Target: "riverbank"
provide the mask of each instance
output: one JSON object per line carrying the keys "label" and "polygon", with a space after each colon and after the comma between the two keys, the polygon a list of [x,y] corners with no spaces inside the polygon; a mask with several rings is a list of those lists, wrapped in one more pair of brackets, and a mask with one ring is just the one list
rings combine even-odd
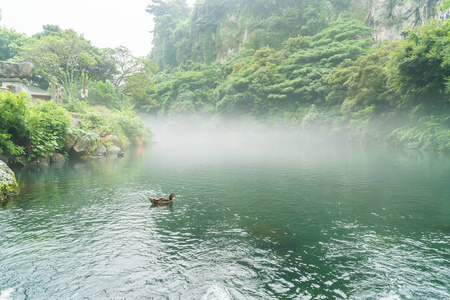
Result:
{"label": "riverbank", "polygon": [[52,162],[64,161],[70,157],[80,158],[85,157],[100,157],[110,154],[119,154],[132,145],[144,142],[150,137],[150,133],[136,114],[131,110],[112,110],[102,106],[89,106],[86,102],[75,100],[68,104],[58,105],[51,101],[36,102],[29,100],[26,94],[13,94],[9,92],[2,92],[0,96],[0,110],[2,114],[0,118],[0,158],[10,164],[26,165],[33,164],[44,164]]}

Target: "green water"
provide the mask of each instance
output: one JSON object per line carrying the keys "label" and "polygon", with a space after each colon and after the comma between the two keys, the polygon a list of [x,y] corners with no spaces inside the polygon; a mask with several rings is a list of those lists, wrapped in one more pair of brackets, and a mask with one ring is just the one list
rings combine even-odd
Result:
{"label": "green water", "polygon": [[[0,299],[450,299],[450,156],[445,154],[345,146],[312,146],[284,139],[257,141],[236,138],[224,140],[202,136],[192,139],[188,135],[183,138],[159,139],[155,145],[127,152],[124,159],[113,158],[17,170],[22,193],[0,207]],[[151,207],[147,197],[167,196],[170,192],[179,195],[172,206]]]}

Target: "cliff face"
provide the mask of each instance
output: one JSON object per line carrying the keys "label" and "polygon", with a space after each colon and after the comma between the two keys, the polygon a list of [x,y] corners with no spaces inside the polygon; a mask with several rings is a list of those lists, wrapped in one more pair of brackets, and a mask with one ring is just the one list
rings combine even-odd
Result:
{"label": "cliff face", "polygon": [[379,41],[382,40],[394,40],[400,38],[405,29],[409,27],[412,28],[416,26],[421,25],[428,19],[432,18],[447,19],[449,16],[449,11],[442,11],[437,7],[440,3],[440,1],[434,0],[357,0],[354,2],[365,2],[369,12],[365,21],[367,26],[375,29],[374,38]]}
{"label": "cliff face", "polygon": [[[327,20],[331,20],[350,15],[362,20],[369,27],[375,29],[373,38],[377,41],[387,40],[391,41],[401,38],[406,29],[421,25],[428,19],[435,18],[445,20],[450,17],[450,10],[443,11],[438,8],[442,1],[437,0],[351,0],[349,6],[337,6],[335,1],[327,0],[325,12]],[[226,20],[219,25],[217,35],[221,42],[221,46],[217,50],[217,60],[224,61],[232,54],[237,52],[242,49],[244,44],[248,43],[252,34],[251,27],[251,22],[245,22],[237,15],[229,14]]]}
{"label": "cliff face", "polygon": [[[283,42],[291,37],[304,36],[311,36],[319,32],[326,27],[328,22],[350,17],[361,21],[375,30],[373,38],[377,41],[399,39],[408,27],[412,28],[423,23],[428,19],[432,18],[447,19],[450,14],[450,9],[443,12],[438,7],[442,0],[290,0],[260,0],[256,1],[240,0],[198,0],[187,19],[178,20],[181,25],[172,30],[161,32],[160,36],[173,32],[173,36],[168,36],[155,46],[152,54],[160,66],[170,65],[174,67],[190,61],[199,62],[208,64],[217,61],[225,61],[232,55],[246,48],[256,50],[267,46],[277,50],[281,49]],[[160,24],[159,28],[165,28],[166,24]],[[162,49],[159,53],[156,49]]]}

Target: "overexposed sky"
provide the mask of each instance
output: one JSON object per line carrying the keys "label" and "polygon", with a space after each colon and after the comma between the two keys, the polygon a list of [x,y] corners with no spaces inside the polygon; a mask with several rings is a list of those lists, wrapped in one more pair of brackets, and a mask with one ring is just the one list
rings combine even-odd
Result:
{"label": "overexposed sky", "polygon": [[[102,48],[108,47],[113,48],[123,45],[130,49],[137,56],[145,56],[151,51],[151,32],[153,25],[151,16],[145,10],[152,0],[131,0],[127,1],[109,0],[74,0],[70,1],[64,0],[0,0],[1,17],[0,26],[20,32],[29,36],[42,31],[42,26],[47,24],[58,25],[63,29],[73,29],[80,34],[84,34],[85,38],[91,41],[93,45]],[[186,0],[191,5],[197,0]]]}

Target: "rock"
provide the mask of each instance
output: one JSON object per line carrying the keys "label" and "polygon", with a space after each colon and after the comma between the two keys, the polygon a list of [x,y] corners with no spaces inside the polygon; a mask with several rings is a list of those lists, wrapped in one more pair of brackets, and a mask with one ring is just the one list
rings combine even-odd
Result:
{"label": "rock", "polygon": [[82,122],[79,118],[74,118],[76,117],[72,118],[72,126],[75,127],[80,127]]}
{"label": "rock", "polygon": [[365,6],[368,10],[368,14],[366,17],[366,25],[375,29],[374,36],[375,40],[379,41],[386,40],[392,40],[399,39],[406,28],[412,28],[416,26],[421,25],[428,19],[433,18],[437,18],[444,19],[448,18],[448,11],[444,12],[438,9],[437,8],[435,0],[417,0],[413,1],[393,0],[354,0],[351,7],[356,6],[361,10],[363,10]]}
{"label": "rock", "polygon": [[102,144],[100,144],[99,147],[92,152],[92,155],[96,157],[102,157],[106,156],[107,151],[104,145]]}
{"label": "rock", "polygon": [[0,161],[2,161],[6,163],[7,165],[9,162],[9,158],[6,156],[0,155]]}
{"label": "rock", "polygon": [[19,193],[19,187],[16,181],[15,176],[12,170],[7,166],[5,162],[1,161],[0,162],[0,200],[4,200],[6,198]]}
{"label": "rock", "polygon": [[23,63],[16,63],[10,62],[0,61],[0,78],[30,78],[33,76],[33,72],[34,68],[33,64],[27,62]]}
{"label": "rock", "polygon": [[76,142],[78,139],[78,137],[77,136],[72,134],[66,142],[64,146],[64,150],[67,152],[71,151],[70,150]]}
{"label": "rock", "polygon": [[107,149],[107,154],[110,155],[116,155],[121,152],[122,152],[122,149],[121,148],[114,145],[110,145]]}
{"label": "rock", "polygon": [[37,158],[35,162],[38,165],[48,166],[49,163],[49,159],[47,157],[43,157],[41,156]]}
{"label": "rock", "polygon": [[108,144],[109,143],[114,145],[118,147],[121,147],[119,138],[115,135],[107,135],[102,139],[102,143],[104,144]]}
{"label": "rock", "polygon": [[73,150],[77,153],[87,152],[89,151],[91,146],[91,142],[88,138],[87,136],[83,136],[83,137],[77,140],[72,147]]}
{"label": "rock", "polygon": [[50,157],[50,161],[53,163],[61,162],[65,162],[66,158],[62,154],[58,153],[55,153]]}
{"label": "rock", "polygon": [[92,156],[89,152],[85,155],[83,155],[79,158],[82,160],[88,160],[92,159]]}

